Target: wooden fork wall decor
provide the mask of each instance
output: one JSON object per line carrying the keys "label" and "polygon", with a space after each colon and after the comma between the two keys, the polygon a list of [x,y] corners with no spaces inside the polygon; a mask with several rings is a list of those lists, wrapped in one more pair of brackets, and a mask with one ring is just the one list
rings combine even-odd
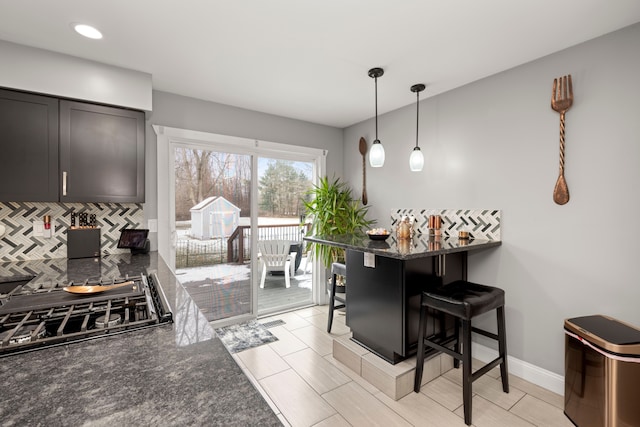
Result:
{"label": "wooden fork wall decor", "polygon": [[569,200],[569,192],[564,175],[564,168],[565,160],[564,156],[565,148],[565,114],[572,104],[573,100],[572,80],[571,75],[567,75],[553,80],[553,85],[551,103],[551,108],[560,114],[560,152],[559,175],[554,190],[553,196],[554,202],[560,205],[566,204]]}

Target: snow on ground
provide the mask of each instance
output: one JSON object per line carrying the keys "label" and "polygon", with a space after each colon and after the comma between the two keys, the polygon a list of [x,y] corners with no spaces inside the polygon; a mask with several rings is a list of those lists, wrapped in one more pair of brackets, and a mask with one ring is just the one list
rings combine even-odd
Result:
{"label": "snow on ground", "polygon": [[[248,281],[250,278],[250,265],[226,264],[215,264],[217,265],[183,268],[176,270],[176,277],[183,286],[189,283],[200,283],[205,282],[201,286],[211,285],[215,283],[235,281]],[[305,260],[303,257],[300,267],[297,271],[295,276],[291,277],[292,280],[298,280],[298,287],[311,287],[311,281],[309,279],[310,274],[303,271],[305,264]]]}
{"label": "snow on ground", "polygon": [[198,282],[208,280],[214,280],[226,277],[233,277],[239,280],[249,280],[250,276],[250,269],[248,265],[228,264],[219,264],[211,266],[191,267],[176,270],[176,275],[179,281],[183,284],[190,282]]}

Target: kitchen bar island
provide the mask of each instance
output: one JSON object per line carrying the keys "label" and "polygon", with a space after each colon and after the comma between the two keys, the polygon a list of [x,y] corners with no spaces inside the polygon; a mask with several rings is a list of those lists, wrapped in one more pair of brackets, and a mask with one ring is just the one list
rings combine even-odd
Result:
{"label": "kitchen bar island", "polygon": [[[394,365],[416,353],[419,312],[421,292],[427,288],[467,278],[467,252],[497,247],[501,245],[501,241],[476,239],[464,240],[447,236],[437,237],[426,235],[415,236],[409,240],[398,240],[393,234],[385,241],[371,240],[366,234],[356,235],[316,236],[304,237],[307,241],[346,249],[347,292],[346,322],[352,332],[352,340]],[[435,322],[429,322],[428,331],[435,332],[437,327]]]}

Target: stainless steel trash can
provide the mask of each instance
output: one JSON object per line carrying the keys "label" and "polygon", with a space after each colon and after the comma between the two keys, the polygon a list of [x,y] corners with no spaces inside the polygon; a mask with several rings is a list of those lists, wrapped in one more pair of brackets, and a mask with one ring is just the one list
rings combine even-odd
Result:
{"label": "stainless steel trash can", "polygon": [[640,330],[630,325],[604,315],[593,315],[568,319],[564,321],[565,339],[565,399],[564,414],[578,427],[640,427]]}

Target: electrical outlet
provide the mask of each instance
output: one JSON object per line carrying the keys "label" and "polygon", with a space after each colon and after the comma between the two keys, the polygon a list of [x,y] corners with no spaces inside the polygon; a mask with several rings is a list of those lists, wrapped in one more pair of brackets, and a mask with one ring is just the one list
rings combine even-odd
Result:
{"label": "electrical outlet", "polygon": [[33,233],[33,237],[43,237],[44,233],[44,222],[41,220],[33,220],[33,227],[32,231]]}
{"label": "electrical outlet", "polygon": [[148,222],[148,226],[149,232],[150,232],[154,233],[158,231],[157,228],[157,219],[149,219]]}

